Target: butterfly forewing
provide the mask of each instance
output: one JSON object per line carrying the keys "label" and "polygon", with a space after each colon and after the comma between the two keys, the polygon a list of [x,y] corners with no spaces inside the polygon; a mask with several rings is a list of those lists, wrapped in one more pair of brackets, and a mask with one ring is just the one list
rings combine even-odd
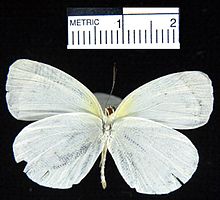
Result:
{"label": "butterfly forewing", "polygon": [[198,71],[188,71],[184,72],[176,73],[167,75],[152,81],[138,88],[126,97],[119,106],[115,114],[116,118],[127,116],[131,116],[140,117],[158,122],[173,128],[178,129],[189,129],[198,127],[204,125],[208,120],[213,108],[213,91],[211,81],[206,74]]}
{"label": "butterfly forewing", "polygon": [[7,90],[6,98],[9,110],[14,117],[21,120],[26,120],[30,121],[42,119],[46,117],[63,113],[78,112],[89,112],[94,114],[102,118],[102,111],[100,106],[96,98],[85,86],[75,79],[69,75],[65,73],[60,70],[49,65],[38,62],[25,59],[20,59],[13,63],[10,67],[6,85],[6,92]]}

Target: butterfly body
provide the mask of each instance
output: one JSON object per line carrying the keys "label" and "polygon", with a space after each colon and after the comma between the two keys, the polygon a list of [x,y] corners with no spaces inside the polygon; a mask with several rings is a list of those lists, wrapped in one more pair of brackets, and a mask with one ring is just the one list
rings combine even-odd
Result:
{"label": "butterfly body", "polygon": [[104,141],[103,139],[104,146],[101,155],[100,168],[102,169],[100,170],[101,176],[101,183],[104,190],[107,186],[107,182],[106,184],[104,169],[105,169],[106,156],[109,142],[110,139],[111,141],[112,134],[113,116],[115,109],[113,106],[109,106],[104,109],[103,126],[103,135]]}
{"label": "butterfly body", "polygon": [[[6,84],[6,98],[9,111],[17,119],[22,120],[35,121],[23,129],[15,139],[13,145],[14,157],[17,162],[24,161],[28,162],[24,171],[31,180],[43,186],[62,189],[71,188],[73,184],[78,184],[89,172],[97,159],[101,155],[100,167],[102,188],[106,189],[105,170],[106,155],[108,150],[120,173],[129,186],[138,192],[148,194],[166,194],[178,189],[190,179],[197,168],[199,160],[199,156],[197,150],[191,141],[175,129],[191,129],[199,127],[207,123],[213,108],[213,90],[211,81],[207,75],[198,71],[188,71],[175,73],[164,76],[147,83],[133,91],[122,102],[118,97],[100,94],[94,95],[81,83],[69,75],[49,65],[25,59],[21,59],[11,64]],[[107,98],[111,106],[105,107]],[[117,107],[115,111],[113,106]]]}

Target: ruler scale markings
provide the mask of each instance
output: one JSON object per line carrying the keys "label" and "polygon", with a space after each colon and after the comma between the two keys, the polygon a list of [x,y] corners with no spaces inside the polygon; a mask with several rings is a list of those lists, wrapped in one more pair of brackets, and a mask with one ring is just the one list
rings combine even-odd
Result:
{"label": "ruler scale markings", "polygon": [[152,21],[150,21],[150,43],[152,43]]}
{"label": "ruler scale markings", "polygon": [[139,28],[139,43],[141,43],[141,30]]}
{"label": "ruler scale markings", "polygon": [[67,48],[70,49],[132,49],[180,49],[179,30],[179,8],[121,8],[116,12],[113,7],[110,13],[108,9],[103,10],[99,8],[94,9],[86,8],[81,9],[82,12],[75,12],[73,7],[71,12],[68,11],[68,43]]}

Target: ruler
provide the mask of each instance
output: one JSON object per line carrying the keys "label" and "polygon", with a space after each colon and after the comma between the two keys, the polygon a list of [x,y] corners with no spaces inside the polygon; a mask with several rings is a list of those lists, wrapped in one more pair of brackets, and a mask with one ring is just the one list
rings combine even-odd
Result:
{"label": "ruler", "polygon": [[180,49],[179,36],[179,8],[174,7],[166,8],[134,8],[128,7],[130,8],[67,8],[68,20],[68,43],[67,48],[70,49]]}

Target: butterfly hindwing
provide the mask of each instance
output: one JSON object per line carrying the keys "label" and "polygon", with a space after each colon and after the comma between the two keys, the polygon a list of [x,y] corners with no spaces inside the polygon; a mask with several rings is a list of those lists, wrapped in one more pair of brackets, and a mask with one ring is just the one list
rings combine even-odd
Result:
{"label": "butterfly hindwing", "polygon": [[189,139],[179,132],[173,129],[147,119],[132,117],[124,117],[114,122],[112,129],[112,138],[109,143],[108,148],[120,173],[124,179],[131,188],[135,188],[137,192],[148,194],[165,194],[175,190],[182,186],[180,185],[187,182],[195,171],[198,163],[199,157],[196,149]]}
{"label": "butterfly hindwing", "polygon": [[46,118],[33,123],[24,128],[18,135],[15,140],[13,146],[14,155],[17,162],[26,161],[27,163],[24,171],[30,179],[39,184],[47,187],[64,189],[65,188],[70,188],[73,184],[77,184],[83,179],[93,166],[103,147],[103,144],[101,139],[102,131],[102,123],[101,119],[91,114],[85,113],[69,113],[67,114],[62,114]]}

